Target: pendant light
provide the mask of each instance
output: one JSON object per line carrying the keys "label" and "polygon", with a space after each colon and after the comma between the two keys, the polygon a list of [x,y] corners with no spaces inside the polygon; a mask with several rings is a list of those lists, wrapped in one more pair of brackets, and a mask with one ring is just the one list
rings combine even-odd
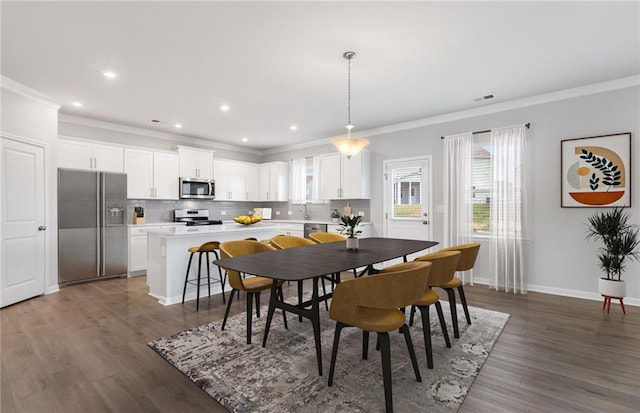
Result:
{"label": "pendant light", "polygon": [[351,131],[354,126],[351,122],[351,60],[357,55],[352,51],[348,51],[343,54],[343,56],[348,62],[348,116],[346,128],[347,130],[347,136],[333,139],[332,142],[340,152],[346,156],[349,160],[354,155],[358,154],[365,146],[369,144],[368,140],[360,138],[351,138]]}

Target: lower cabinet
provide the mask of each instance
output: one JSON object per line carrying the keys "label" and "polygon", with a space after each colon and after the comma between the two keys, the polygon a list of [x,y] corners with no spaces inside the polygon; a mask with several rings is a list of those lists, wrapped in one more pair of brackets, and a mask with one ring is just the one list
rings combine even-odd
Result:
{"label": "lower cabinet", "polygon": [[178,225],[145,225],[143,226],[129,226],[128,230],[129,234],[128,251],[128,277],[132,276],[145,275],[147,267],[147,234],[145,230],[149,229],[168,228],[174,227]]}
{"label": "lower cabinet", "polygon": [[287,224],[286,228],[281,229],[280,233],[284,235],[302,237],[304,236],[304,224]]}

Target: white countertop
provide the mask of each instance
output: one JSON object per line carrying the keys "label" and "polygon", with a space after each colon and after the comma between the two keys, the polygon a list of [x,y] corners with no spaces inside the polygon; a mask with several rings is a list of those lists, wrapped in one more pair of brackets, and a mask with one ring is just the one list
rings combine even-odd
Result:
{"label": "white countertop", "polygon": [[156,228],[142,229],[142,231],[152,234],[158,234],[162,237],[176,237],[197,235],[204,234],[236,233],[270,231],[277,230],[281,228],[287,228],[286,224],[276,223],[271,224],[262,222],[250,225],[245,225],[234,223],[225,223],[221,225],[214,225],[192,226],[188,227],[184,226],[179,226],[160,228]]}
{"label": "white countertop", "polygon": [[[313,224],[334,224],[339,225],[341,221],[335,222],[328,220],[317,220],[313,219],[307,220],[299,220],[293,219],[289,220],[283,219],[277,219],[273,220],[263,220],[263,222],[285,223],[298,224],[304,224],[308,223]],[[370,225],[370,222],[361,222],[360,225]]]}

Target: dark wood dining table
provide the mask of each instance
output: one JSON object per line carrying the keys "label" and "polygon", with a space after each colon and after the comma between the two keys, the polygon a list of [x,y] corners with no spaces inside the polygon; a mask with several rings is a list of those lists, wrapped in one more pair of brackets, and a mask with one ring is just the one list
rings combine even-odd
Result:
{"label": "dark wood dining table", "polygon": [[[359,240],[359,248],[355,250],[348,250],[344,242],[336,242],[305,246],[227,258],[214,261],[217,266],[247,274],[265,277],[273,279],[267,317],[262,346],[266,346],[271,321],[276,307],[309,319],[312,323],[319,371],[319,376],[323,374],[320,334],[319,302],[331,298],[332,292],[319,297],[318,290],[318,281],[321,277],[351,270],[355,268],[365,267],[371,271],[374,264],[402,257],[406,260],[406,256],[435,246],[439,242],[388,238],[364,238]],[[310,300],[294,305],[279,299],[276,292],[278,280],[297,281],[312,279],[312,296]]]}

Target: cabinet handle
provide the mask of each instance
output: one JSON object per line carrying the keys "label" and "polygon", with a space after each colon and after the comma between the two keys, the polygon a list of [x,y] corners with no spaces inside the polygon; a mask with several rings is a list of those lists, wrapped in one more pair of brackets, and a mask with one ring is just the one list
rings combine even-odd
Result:
{"label": "cabinet handle", "polygon": [[154,189],[152,186],[150,189],[150,197],[152,197],[153,199],[154,195]]}
{"label": "cabinet handle", "polygon": [[97,158],[95,157],[93,157],[93,165],[94,169],[97,169]]}
{"label": "cabinet handle", "polygon": [[246,192],[246,195],[245,200],[249,200],[248,192]]}

